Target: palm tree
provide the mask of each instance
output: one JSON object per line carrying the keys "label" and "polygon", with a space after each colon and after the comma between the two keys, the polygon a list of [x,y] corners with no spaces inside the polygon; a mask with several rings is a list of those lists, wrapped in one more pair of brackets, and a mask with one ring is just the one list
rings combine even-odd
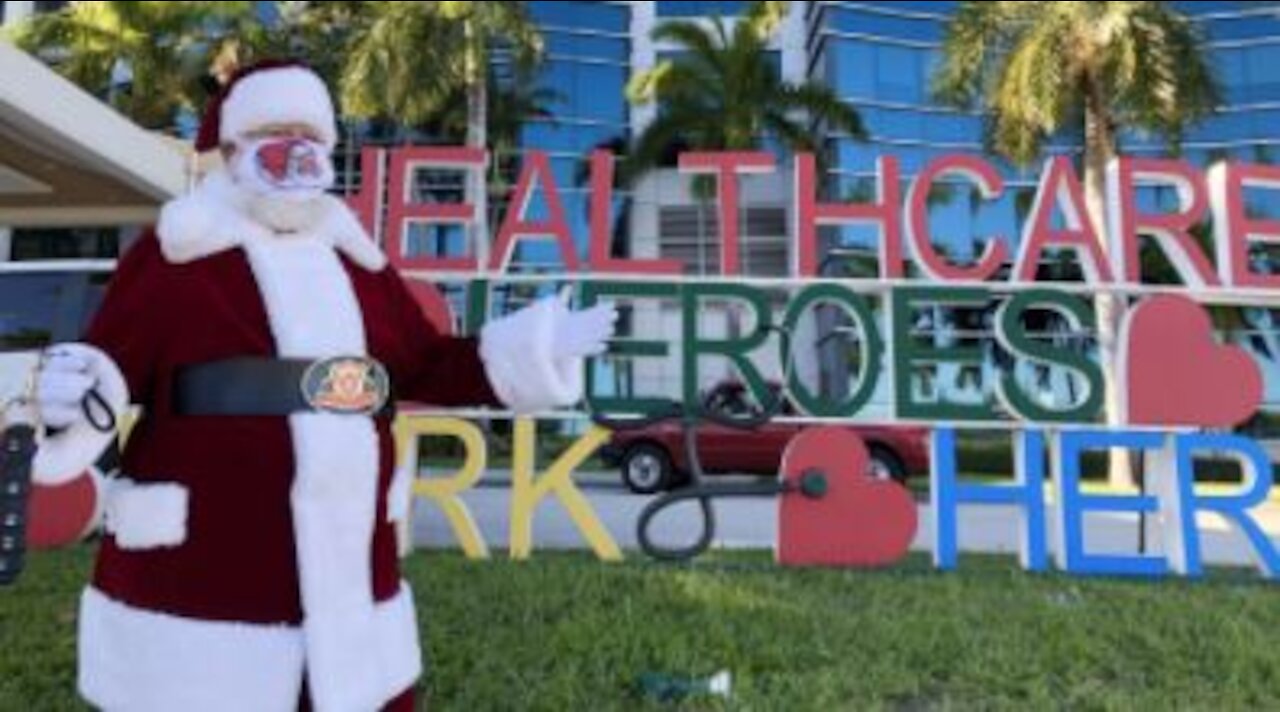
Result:
{"label": "palm tree", "polygon": [[[821,133],[812,129],[818,122],[857,139],[865,138],[865,129],[857,111],[842,101],[827,85],[811,82],[796,84],[784,82],[767,62],[768,42],[788,13],[791,3],[759,1],[752,4],[732,28],[724,18],[717,17],[709,24],[684,20],[664,22],[651,33],[655,42],[672,44],[679,48],[673,58],[660,61],[651,69],[634,75],[626,90],[629,101],[638,105],[658,103],[658,115],[634,141],[628,156],[619,164],[619,179],[629,184],[648,171],[668,164],[675,148],[695,150],[759,150],[769,134],[788,150],[821,154]],[[695,181],[695,195],[709,199],[710,181]]]}
{"label": "palm tree", "polygon": [[251,2],[74,2],[56,12],[33,16],[10,30],[17,45],[50,63],[56,71],[101,98],[144,127],[170,130],[179,111],[199,113],[207,94],[204,82],[214,62],[234,34],[233,30],[253,15]]}
{"label": "palm tree", "polygon": [[265,23],[256,15],[245,19],[234,28],[233,38],[225,44],[214,68],[214,74],[219,83],[225,83],[238,67],[250,65],[259,60],[286,57],[304,60],[332,86],[336,86],[355,36],[371,19],[368,3],[351,0],[312,2],[301,0],[287,0],[274,3],[274,20]]}
{"label": "palm tree", "polygon": [[[503,79],[491,67],[486,83],[491,88],[486,91],[487,145],[492,155],[488,178],[488,190],[491,197],[505,195],[516,181],[519,171],[519,162],[511,160],[520,147],[523,129],[531,121],[555,124],[554,106],[565,99],[560,92],[537,83],[534,73],[530,68],[517,68],[511,77]],[[465,94],[469,92],[468,87],[458,87],[452,100],[430,121],[431,133],[450,143],[467,141],[473,124]]]}
{"label": "palm tree", "polygon": [[[789,151],[822,154],[821,133],[813,129],[818,122],[858,139],[866,137],[860,115],[824,84],[810,82],[795,84],[783,81],[768,61],[768,43],[792,8],[789,2],[756,1],[732,26],[722,17],[714,17],[709,24],[685,20],[663,22],[651,34],[656,43],[673,45],[678,48],[672,57],[658,62],[652,69],[635,75],[626,89],[628,100],[637,105],[658,104],[657,116],[634,140],[628,154],[618,165],[618,181],[631,185],[647,172],[669,165],[680,150],[723,151],[760,150],[768,135]],[[693,193],[704,213],[714,191],[710,176],[698,176],[693,182]],[[727,315],[727,327],[732,335],[741,330],[739,314],[731,308]]]}
{"label": "palm tree", "polygon": [[[534,65],[542,54],[542,39],[523,2],[366,2],[369,19],[355,36],[340,81],[342,103],[349,116],[389,118],[410,126],[427,124],[450,104],[458,87],[465,87],[468,119],[467,146],[485,148],[488,140],[488,71],[493,55],[524,68]],[[485,176],[477,174],[472,178],[471,193],[476,198],[477,220],[475,225],[477,249],[485,262],[488,240],[488,204]]]}
{"label": "palm tree", "polygon": [[[1174,152],[1187,127],[1210,113],[1218,103],[1219,85],[1206,58],[1203,40],[1191,22],[1164,2],[1146,1],[1114,2],[963,1],[947,28],[942,60],[934,78],[935,96],[944,103],[967,109],[984,109],[990,117],[988,141],[992,149],[1018,164],[1027,165],[1039,158],[1046,140],[1064,130],[1083,130],[1084,183],[1089,217],[1106,250],[1107,241],[1104,211],[1106,165],[1119,154],[1118,134],[1132,129],[1163,137]],[[1105,411],[1108,425],[1119,425],[1116,370],[1117,336],[1121,305],[1111,293],[1096,297],[1099,356],[1106,378]],[[1111,453],[1110,483],[1127,486],[1132,480],[1127,453]]]}

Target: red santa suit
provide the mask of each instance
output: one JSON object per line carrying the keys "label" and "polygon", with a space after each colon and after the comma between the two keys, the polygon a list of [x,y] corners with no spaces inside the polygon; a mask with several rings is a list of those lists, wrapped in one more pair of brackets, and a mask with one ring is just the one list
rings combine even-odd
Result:
{"label": "red santa suit", "polygon": [[293,710],[305,683],[313,704],[320,710],[373,710],[398,697],[403,703],[422,669],[413,596],[400,575],[395,534],[388,512],[395,465],[390,416],[344,415],[317,411],[278,416],[183,415],[175,407],[175,377],[184,367],[238,357],[321,359],[342,356],[371,356],[387,368],[397,399],[442,405],[502,405],[528,411],[573,400],[581,391],[580,362],[554,362],[548,351],[556,310],[546,304],[489,325],[479,339],[444,337],[429,324],[395,271],[346,206],[333,197],[323,201],[323,214],[304,234],[278,236],[251,219],[228,174],[218,170],[194,192],[165,205],[158,224],[125,254],[85,340],[124,381],[142,413],[123,452],[121,474],[107,497],[106,530],[91,583],[83,594],[79,619],[79,688],[88,701],[108,710]]}

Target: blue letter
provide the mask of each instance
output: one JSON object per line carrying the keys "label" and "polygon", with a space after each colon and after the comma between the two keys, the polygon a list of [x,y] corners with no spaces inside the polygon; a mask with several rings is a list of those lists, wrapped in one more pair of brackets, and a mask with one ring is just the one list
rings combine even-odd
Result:
{"label": "blue letter", "polygon": [[1080,491],[1080,458],[1085,451],[1106,451],[1112,448],[1123,448],[1131,450],[1160,449],[1167,438],[1164,434],[1126,431],[1073,431],[1061,434],[1059,460],[1059,530],[1061,534],[1058,551],[1059,563],[1068,573],[1105,575],[1162,576],[1169,572],[1169,563],[1164,557],[1140,556],[1089,555],[1084,550],[1083,524],[1085,511],[1112,512],[1159,512],[1159,500],[1153,496],[1086,495]]}
{"label": "blue letter", "polygon": [[[1259,444],[1248,438],[1226,434],[1186,434],[1177,437],[1177,474],[1180,493],[1182,537],[1185,549],[1185,573],[1190,576],[1200,576],[1202,572],[1200,539],[1195,516],[1198,510],[1213,511],[1236,523],[1253,546],[1261,572],[1268,578],[1276,578],[1280,573],[1280,554],[1249,511],[1266,501],[1273,483],[1273,475],[1269,457]],[[1232,451],[1241,465],[1245,486],[1240,492],[1229,496],[1199,496],[1195,491],[1194,452],[1205,450]]]}
{"label": "blue letter", "polygon": [[932,440],[932,502],[935,566],[945,570],[955,569],[957,557],[958,508],[961,502],[992,505],[1008,505],[1021,507],[1020,562],[1024,569],[1038,571],[1046,569],[1046,552],[1043,491],[1045,449],[1043,434],[1037,431],[1023,431],[1015,442],[1015,459],[1016,481],[1014,485],[982,485],[959,482],[957,473],[955,431],[948,428],[936,428]]}

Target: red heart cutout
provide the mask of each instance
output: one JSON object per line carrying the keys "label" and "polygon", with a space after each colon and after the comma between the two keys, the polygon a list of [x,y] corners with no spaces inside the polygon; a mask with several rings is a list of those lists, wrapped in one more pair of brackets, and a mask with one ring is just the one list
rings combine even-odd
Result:
{"label": "red heart cutout", "polygon": [[906,556],[917,529],[917,507],[911,494],[898,482],[874,479],[869,470],[870,456],[862,438],[852,431],[838,427],[820,427],[805,430],[792,439],[783,456],[782,475],[784,481],[798,488],[805,471],[821,471],[827,478],[827,492],[820,498],[811,498],[796,490],[780,496],[778,558],[779,564],[791,566],[877,567],[891,565]]}
{"label": "red heart cutout", "polygon": [[1127,315],[1122,330],[1119,372],[1127,376],[1126,410],[1128,422],[1135,425],[1184,426],[1230,428],[1246,420],[1257,412],[1263,397],[1263,379],[1256,362],[1240,347],[1217,344],[1209,315],[1200,305],[1188,298],[1174,295],[1161,295],[1143,301]]}
{"label": "red heart cutout", "polygon": [[28,505],[27,528],[26,534],[28,547],[33,550],[51,549],[70,545],[78,542],[85,537],[96,523],[100,496],[99,484],[92,472],[88,471],[68,483],[52,486],[33,484]]}

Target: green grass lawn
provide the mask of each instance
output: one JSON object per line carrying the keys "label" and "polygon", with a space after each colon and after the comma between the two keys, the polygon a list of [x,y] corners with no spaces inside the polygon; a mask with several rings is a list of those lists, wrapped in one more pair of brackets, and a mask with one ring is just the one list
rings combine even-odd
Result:
{"label": "green grass lawn", "polygon": [[[922,557],[889,572],[777,570],[765,554],[720,555],[689,568],[652,565],[633,557],[627,564],[605,565],[579,554],[536,554],[532,562],[469,562],[454,554],[417,554],[407,561],[407,573],[416,590],[429,670],[425,683],[435,710],[588,710],[662,707],[641,701],[632,689],[635,677],[645,671],[706,675],[724,667],[734,674],[733,698],[727,703],[700,701],[694,705],[746,710],[1007,708],[1166,709],[1267,709],[1280,703],[1280,591],[1243,572],[1220,572],[1200,583],[1087,580],[1019,573],[1008,558],[963,558],[960,573],[936,574]],[[75,599],[92,563],[90,547],[36,556],[26,577],[14,588],[0,591],[0,710],[79,709],[74,695]]]}

